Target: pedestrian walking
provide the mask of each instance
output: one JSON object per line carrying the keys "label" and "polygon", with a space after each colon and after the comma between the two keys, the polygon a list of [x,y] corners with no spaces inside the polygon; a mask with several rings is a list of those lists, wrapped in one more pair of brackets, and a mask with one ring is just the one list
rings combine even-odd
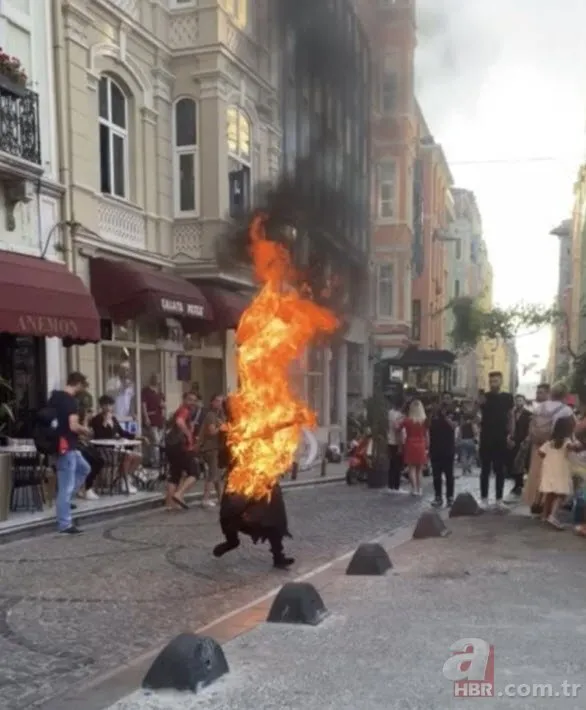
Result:
{"label": "pedestrian walking", "polygon": [[165,441],[165,447],[169,468],[166,501],[167,510],[171,510],[178,506],[184,509],[189,508],[185,502],[184,497],[187,492],[195,483],[199,475],[199,463],[197,458],[196,443],[191,423],[193,411],[197,401],[196,397],[193,393],[189,392],[184,395],[182,403],[172,417]]}
{"label": "pedestrian walking", "polygon": [[80,423],[77,395],[86,387],[86,378],[81,372],[73,372],[68,376],[65,388],[53,392],[47,404],[47,409],[54,413],[56,423],[57,447],[56,455],[57,487],[58,485],[56,504],[57,523],[59,532],[66,534],[76,534],[81,532],[79,528],[72,520],[71,505],[72,497],[84,484],[91,470],[89,463],[85,460],[79,448],[79,439],[80,435],[90,436],[90,429]]}
{"label": "pedestrian walking", "polygon": [[451,409],[451,393],[444,393],[441,404],[432,415],[429,422],[429,457],[431,465],[435,498],[431,505],[438,508],[443,505],[443,479],[445,478],[446,504],[452,506],[454,495],[455,432],[457,424]]}
{"label": "pedestrian walking", "polygon": [[389,463],[388,478],[388,491],[397,493],[401,491],[401,481],[403,465],[402,445],[403,443],[403,433],[399,430],[403,415],[397,400],[393,398],[388,415],[388,427],[387,434]]}
{"label": "pedestrian walking", "polygon": [[574,417],[563,417],[557,419],[554,425],[551,439],[539,448],[539,454],[542,459],[541,481],[539,490],[543,497],[543,507],[541,518],[557,529],[564,529],[563,525],[559,522],[557,513],[562,503],[573,491],[573,487],[569,454],[582,449],[582,445],[572,438],[575,422]]}
{"label": "pedestrian walking", "polygon": [[462,467],[462,471],[464,475],[470,475],[472,472],[472,467],[476,459],[477,453],[476,438],[477,440],[477,428],[474,417],[471,413],[465,413],[462,418],[458,433],[459,437],[458,446],[460,453],[460,463]]}
{"label": "pedestrian walking", "polygon": [[531,507],[531,512],[535,515],[540,515],[542,511],[542,497],[540,491],[542,464],[542,458],[539,454],[539,448],[550,439],[556,420],[565,417],[573,417],[573,410],[564,403],[568,393],[567,387],[562,383],[557,383],[550,389],[549,385],[543,384],[538,387],[536,393],[536,404],[534,408],[529,433],[531,441],[531,452],[529,469],[522,496],[523,502]]}
{"label": "pedestrian walking", "polygon": [[513,443],[508,452],[506,467],[506,475],[514,480],[513,486],[508,495],[506,501],[508,503],[513,503],[519,501],[523,492],[525,466],[524,461],[527,457],[526,453],[519,457],[522,447],[525,449],[524,444],[528,437],[531,419],[531,413],[527,407],[525,398],[521,395],[515,396],[515,406],[513,412]]}
{"label": "pedestrian walking", "polygon": [[225,423],[223,401],[223,397],[219,394],[212,397],[209,410],[203,420],[199,434],[200,449],[205,465],[205,476],[202,506],[206,508],[216,506],[215,502],[210,500],[210,490],[213,485],[219,502],[222,497],[222,475],[219,463],[222,425]]}
{"label": "pedestrian walking", "polygon": [[512,395],[501,391],[502,381],[502,373],[494,371],[489,374],[489,391],[484,393],[480,408],[481,420],[479,450],[481,465],[480,485],[482,506],[487,508],[489,500],[489,486],[491,473],[494,473],[495,479],[496,504],[499,509],[504,507],[503,499],[505,476],[505,469],[508,453],[513,441],[513,420],[512,413],[514,406],[514,401]]}
{"label": "pedestrian walking", "polygon": [[398,429],[405,432],[404,461],[408,468],[412,495],[422,496],[421,483],[422,468],[427,464],[428,434],[426,423],[427,418],[422,402],[414,398],[409,407],[408,416],[399,423]]}

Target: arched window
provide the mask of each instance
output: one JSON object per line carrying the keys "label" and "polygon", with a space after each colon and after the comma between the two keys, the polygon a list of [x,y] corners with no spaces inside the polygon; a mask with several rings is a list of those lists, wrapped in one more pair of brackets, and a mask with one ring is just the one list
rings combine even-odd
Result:
{"label": "arched window", "polygon": [[230,207],[230,216],[237,216],[250,207],[251,195],[251,123],[246,113],[236,106],[230,106],[227,110],[227,136]]}
{"label": "arched window", "polygon": [[197,126],[197,108],[195,100],[188,98],[181,98],[176,102],[174,110],[174,161],[175,165],[174,186],[175,211],[177,215],[183,216],[190,215],[194,216],[198,214],[199,206],[198,192],[199,178],[198,133]]}
{"label": "arched window", "polygon": [[99,129],[100,151],[100,182],[101,192],[123,198],[127,198],[129,181],[128,170],[128,102],[125,93],[115,81],[108,76],[101,76],[99,83]]}

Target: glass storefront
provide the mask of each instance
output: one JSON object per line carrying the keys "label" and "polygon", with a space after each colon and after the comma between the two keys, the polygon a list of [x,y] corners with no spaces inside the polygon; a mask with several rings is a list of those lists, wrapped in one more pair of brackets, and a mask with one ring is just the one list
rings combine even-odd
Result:
{"label": "glass storefront", "polygon": [[31,336],[19,336],[7,334],[0,334],[0,377],[3,384],[0,387],[0,404],[6,404],[14,415],[14,422],[8,417],[1,417],[0,422],[0,435],[26,439],[30,436],[35,413],[46,402],[46,364],[45,339]]}

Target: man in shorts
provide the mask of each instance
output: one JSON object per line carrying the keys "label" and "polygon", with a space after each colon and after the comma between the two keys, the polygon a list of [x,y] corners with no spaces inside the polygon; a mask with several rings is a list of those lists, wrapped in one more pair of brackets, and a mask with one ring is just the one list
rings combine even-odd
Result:
{"label": "man in shorts", "polygon": [[212,485],[215,489],[218,502],[222,497],[222,487],[221,483],[222,473],[219,467],[219,451],[221,443],[221,428],[224,423],[223,404],[223,399],[221,395],[215,395],[210,402],[210,407],[202,423],[199,435],[201,455],[206,465],[204,488],[202,506],[206,508],[213,507],[217,504],[209,498]]}

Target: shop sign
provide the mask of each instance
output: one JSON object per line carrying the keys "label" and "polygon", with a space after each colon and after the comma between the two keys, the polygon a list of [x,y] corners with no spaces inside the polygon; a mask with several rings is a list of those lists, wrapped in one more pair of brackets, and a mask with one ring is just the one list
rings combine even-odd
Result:
{"label": "shop sign", "polygon": [[161,303],[161,308],[164,313],[193,318],[204,318],[204,308],[202,305],[187,303],[181,301],[163,298],[161,298],[160,305]]}
{"label": "shop sign", "polygon": [[44,316],[34,316],[25,314],[18,317],[18,328],[21,333],[37,336],[65,338],[77,338],[78,334],[78,328],[76,323],[73,319]]}

